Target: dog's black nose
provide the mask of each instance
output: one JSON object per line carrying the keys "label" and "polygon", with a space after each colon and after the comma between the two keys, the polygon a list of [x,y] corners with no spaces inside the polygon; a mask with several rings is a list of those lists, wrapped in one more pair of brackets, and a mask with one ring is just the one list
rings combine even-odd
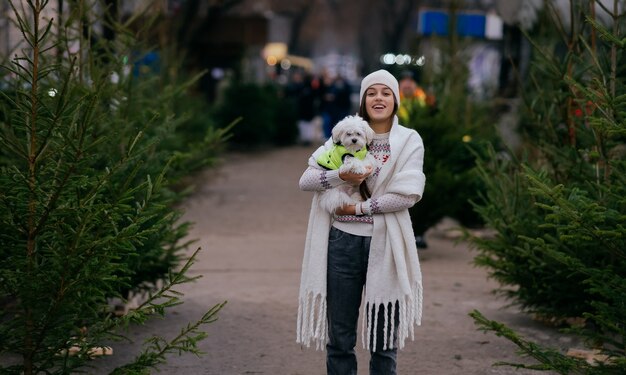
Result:
{"label": "dog's black nose", "polygon": [[352,141],[352,143],[357,143],[358,140],[355,138],[353,138]]}

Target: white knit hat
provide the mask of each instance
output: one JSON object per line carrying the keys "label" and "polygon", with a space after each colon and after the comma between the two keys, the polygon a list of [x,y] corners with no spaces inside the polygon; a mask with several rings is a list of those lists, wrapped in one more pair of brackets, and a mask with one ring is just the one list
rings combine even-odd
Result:
{"label": "white knit hat", "polygon": [[397,80],[392,74],[385,70],[382,69],[371,73],[362,79],[360,93],[360,103],[363,99],[363,96],[367,89],[371,86],[375,84],[382,84],[388,87],[392,90],[396,104],[399,104],[399,85]]}

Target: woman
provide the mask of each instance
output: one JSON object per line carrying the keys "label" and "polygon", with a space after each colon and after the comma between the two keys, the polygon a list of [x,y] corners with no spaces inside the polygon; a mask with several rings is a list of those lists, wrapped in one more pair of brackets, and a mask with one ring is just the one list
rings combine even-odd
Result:
{"label": "woman", "polygon": [[[368,149],[379,162],[379,167],[362,175],[321,169],[316,162],[317,156],[333,145],[331,140],[314,152],[309,161],[309,166],[300,179],[300,189],[314,192],[306,239],[300,288],[297,341],[306,346],[315,343],[318,349],[327,348],[327,374],[356,374],[357,361],[354,350],[357,333],[357,323],[362,296],[365,300],[362,319],[362,339],[364,347],[371,351],[370,374],[396,374],[396,360],[397,348],[403,348],[406,337],[414,335],[414,326],[420,324],[422,307],[422,282],[416,246],[408,209],[421,199],[426,179],[422,171],[424,150],[421,138],[416,131],[399,125],[396,114],[399,103],[398,81],[386,70],[378,70],[365,77],[361,82],[359,115],[367,122],[377,135]],[[361,203],[342,207],[332,215],[320,209],[318,202],[320,192],[342,184],[360,185],[365,180],[372,197]]]}

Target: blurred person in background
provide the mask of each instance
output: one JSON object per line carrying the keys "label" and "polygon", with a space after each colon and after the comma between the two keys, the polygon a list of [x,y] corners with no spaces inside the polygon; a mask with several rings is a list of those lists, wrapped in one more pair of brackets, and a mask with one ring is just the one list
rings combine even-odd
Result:
{"label": "blurred person in background", "polygon": [[326,139],[331,138],[332,127],[345,117],[351,113],[351,88],[348,82],[340,75],[337,75],[332,81],[325,94],[331,97],[327,104],[327,109],[329,117],[329,122],[330,126],[325,130],[325,134]]}
{"label": "blurred person in background", "polygon": [[320,91],[320,114],[322,119],[323,133],[326,140],[330,138],[332,129],[335,123],[332,122],[332,117],[331,113],[335,97],[332,91],[333,79],[331,75],[325,69],[321,75],[319,93]]}
{"label": "blurred person in background", "polygon": [[299,135],[299,142],[301,145],[308,146],[314,141],[315,135],[314,117],[316,116],[316,93],[313,86],[312,77],[308,74],[297,69],[292,75],[291,80],[286,89],[286,95],[295,100],[297,112],[297,123]]}
{"label": "blurred person in background", "polygon": [[413,77],[413,74],[409,71],[402,73],[402,77],[399,82],[400,96],[400,106],[398,112],[398,117],[403,124],[408,124],[412,117],[416,116],[419,112],[419,111],[427,107],[427,94],[417,83]]}
{"label": "blurred person in background", "polygon": [[352,109],[351,96],[351,89],[350,85],[344,77],[340,75],[332,78],[328,73],[324,73],[322,81],[320,110],[323,121],[323,129],[325,139],[329,139],[333,128],[335,124],[348,115],[349,115]]}
{"label": "blurred person in background", "polygon": [[[435,102],[434,97],[427,94],[417,83],[414,78],[413,73],[405,70],[399,83],[400,97],[400,105],[398,111],[398,116],[401,123],[409,125],[416,121],[421,117],[424,118],[434,106]],[[415,239],[417,248],[424,249],[428,247],[426,242],[424,233],[415,233]]]}

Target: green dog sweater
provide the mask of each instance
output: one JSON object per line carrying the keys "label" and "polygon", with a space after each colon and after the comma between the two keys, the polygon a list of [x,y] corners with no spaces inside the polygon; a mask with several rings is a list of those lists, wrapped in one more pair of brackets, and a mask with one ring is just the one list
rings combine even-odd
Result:
{"label": "green dog sweater", "polygon": [[326,151],[319,156],[316,161],[321,166],[325,168],[330,170],[334,170],[338,169],[343,163],[344,158],[348,155],[355,157],[361,160],[365,159],[367,152],[367,147],[364,147],[356,152],[352,152],[348,150],[342,145],[335,145],[334,147]]}

